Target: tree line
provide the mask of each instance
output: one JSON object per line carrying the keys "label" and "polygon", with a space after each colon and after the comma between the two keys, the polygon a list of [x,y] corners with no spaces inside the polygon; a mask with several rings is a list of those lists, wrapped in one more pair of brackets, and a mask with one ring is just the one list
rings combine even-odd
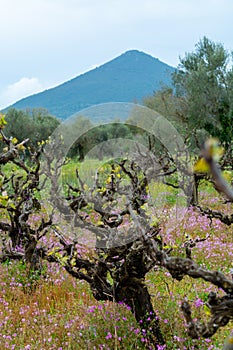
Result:
{"label": "tree line", "polygon": [[5,117],[6,122],[5,131],[6,136],[16,138],[20,142],[30,137],[31,144],[36,148],[40,142],[47,140],[52,133],[57,127],[60,123],[60,120],[55,117],[50,115],[46,109],[40,108],[30,109],[24,110],[19,110],[12,108],[6,112]]}

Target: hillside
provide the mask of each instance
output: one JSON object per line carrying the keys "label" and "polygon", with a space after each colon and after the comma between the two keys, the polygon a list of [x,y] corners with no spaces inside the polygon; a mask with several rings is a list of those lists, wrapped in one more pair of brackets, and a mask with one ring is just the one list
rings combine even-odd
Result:
{"label": "hillside", "polygon": [[176,70],[172,67],[145,53],[135,50],[130,50],[110,61],[92,70],[62,84],[58,86],[30,96],[20,100],[7,108],[12,107],[19,109],[43,107],[47,109],[49,113],[58,117],[58,118],[65,119],[75,113],[83,109],[93,105],[108,102],[141,102],[142,98],[152,93],[165,85],[171,85],[171,74]]}

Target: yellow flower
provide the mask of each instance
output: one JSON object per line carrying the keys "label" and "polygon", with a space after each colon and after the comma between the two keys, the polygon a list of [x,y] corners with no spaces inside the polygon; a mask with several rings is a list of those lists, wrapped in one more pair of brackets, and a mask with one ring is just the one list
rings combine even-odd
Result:
{"label": "yellow flower", "polygon": [[205,304],[204,307],[204,311],[207,316],[210,316],[211,314],[210,308]]}
{"label": "yellow flower", "polygon": [[17,144],[18,141],[17,138],[14,137],[14,139],[13,137],[11,141],[13,145],[14,143],[14,145]]}
{"label": "yellow flower", "polygon": [[24,151],[25,150],[25,146],[21,144],[19,144],[18,146],[17,144],[17,149],[20,151]]}
{"label": "yellow flower", "polygon": [[193,169],[194,173],[205,173],[209,172],[210,169],[209,166],[204,158],[199,158],[195,164],[194,165]]}
{"label": "yellow flower", "polygon": [[5,119],[5,116],[4,115],[0,113],[0,129],[3,129],[4,127],[7,123]]}

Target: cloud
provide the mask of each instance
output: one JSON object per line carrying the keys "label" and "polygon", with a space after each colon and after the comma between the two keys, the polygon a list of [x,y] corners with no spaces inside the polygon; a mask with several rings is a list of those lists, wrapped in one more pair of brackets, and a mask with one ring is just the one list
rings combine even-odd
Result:
{"label": "cloud", "polygon": [[23,77],[18,81],[8,86],[0,92],[0,108],[2,109],[25,97],[41,91],[43,90],[43,85],[39,82],[38,78],[31,78]]}

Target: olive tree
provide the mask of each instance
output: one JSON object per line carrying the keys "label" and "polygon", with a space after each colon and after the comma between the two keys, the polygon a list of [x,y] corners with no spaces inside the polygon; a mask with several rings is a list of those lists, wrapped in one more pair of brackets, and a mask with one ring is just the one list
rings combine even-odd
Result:
{"label": "olive tree", "polygon": [[232,120],[233,116],[232,91],[233,87],[232,82],[232,75],[233,69],[231,56],[221,43],[216,43],[205,37],[196,44],[196,48],[194,52],[186,53],[184,57],[180,59],[180,63],[174,75],[174,82],[176,94],[185,98],[187,107],[186,115],[189,128],[193,131],[199,129],[203,129],[213,136],[217,136],[224,145],[228,147],[232,139]]}

